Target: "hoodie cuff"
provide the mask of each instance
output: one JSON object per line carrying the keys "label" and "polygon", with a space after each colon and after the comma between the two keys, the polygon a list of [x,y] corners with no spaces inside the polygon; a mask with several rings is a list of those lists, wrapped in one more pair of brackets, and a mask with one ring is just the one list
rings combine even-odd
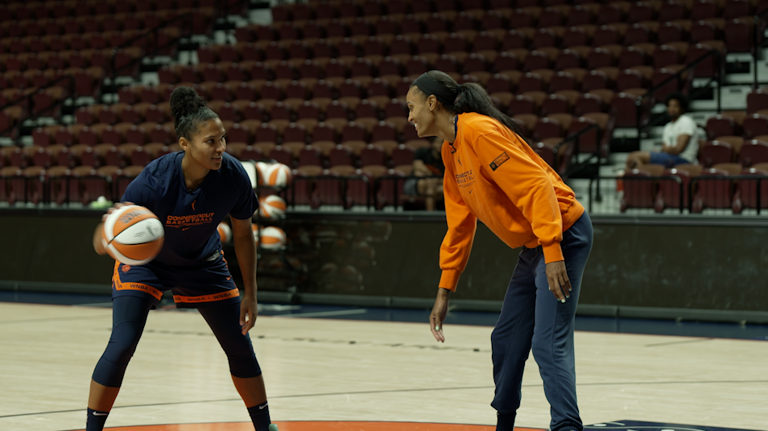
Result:
{"label": "hoodie cuff", "polygon": [[546,246],[542,246],[543,253],[545,258],[545,263],[557,262],[558,261],[563,261],[564,259],[560,243],[559,242],[555,242]]}
{"label": "hoodie cuff", "polygon": [[438,287],[447,289],[453,292],[455,292],[461,273],[460,271],[453,269],[446,269],[442,271],[441,279]]}

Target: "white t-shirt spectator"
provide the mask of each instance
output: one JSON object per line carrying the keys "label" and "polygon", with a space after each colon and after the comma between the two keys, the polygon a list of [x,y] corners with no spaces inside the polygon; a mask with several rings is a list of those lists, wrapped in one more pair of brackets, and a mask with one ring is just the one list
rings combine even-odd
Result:
{"label": "white t-shirt spectator", "polygon": [[697,158],[699,147],[699,142],[700,135],[698,127],[695,121],[687,115],[681,115],[676,121],[667,123],[663,131],[663,141],[666,146],[677,146],[677,140],[679,135],[687,135],[691,136],[685,149],[678,156],[687,160],[693,164],[698,164]]}

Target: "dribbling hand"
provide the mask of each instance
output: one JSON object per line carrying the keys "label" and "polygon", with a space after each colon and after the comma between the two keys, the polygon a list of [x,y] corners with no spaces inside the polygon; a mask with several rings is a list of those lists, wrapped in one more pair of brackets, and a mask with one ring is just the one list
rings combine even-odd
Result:
{"label": "dribbling hand", "polygon": [[136,205],[134,203],[130,202],[117,202],[119,203],[115,203],[112,207],[108,208],[106,212],[102,217],[102,222],[104,222],[108,216],[110,214],[114,211],[124,206]]}

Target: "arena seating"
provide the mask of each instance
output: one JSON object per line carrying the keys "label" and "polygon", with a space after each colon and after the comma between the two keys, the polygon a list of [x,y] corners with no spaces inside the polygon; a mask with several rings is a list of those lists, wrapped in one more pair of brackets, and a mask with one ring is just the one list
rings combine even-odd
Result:
{"label": "arena seating", "polygon": [[[498,107],[517,121],[539,154],[561,173],[566,172],[575,152],[607,155],[609,139],[615,127],[637,127],[637,100],[654,87],[709,51],[742,52],[751,50],[754,14],[764,9],[765,2],[740,1],[602,2],[547,0],[505,0],[419,1],[338,0],[278,5],[272,9],[273,24],[237,27],[235,44],[200,46],[195,64],[172,64],[158,70],[160,85],[121,87],[117,103],[82,106],[75,112],[75,124],[39,127],[32,133],[33,145],[19,150],[2,149],[0,166],[41,167],[58,175],[71,175],[74,168],[89,165],[96,176],[110,177],[99,169],[113,165],[122,171],[178,149],[167,97],[176,85],[194,86],[220,115],[228,131],[228,152],[243,160],[268,158],[287,164],[306,177],[312,172],[341,177],[343,199],[319,197],[318,184],[310,179],[306,201],[313,205],[361,203],[360,195],[349,196],[350,184],[365,176],[378,207],[403,203],[386,181],[401,189],[416,148],[428,145],[407,122],[404,97],[413,79],[428,69],[442,69],[460,82],[478,82],[486,87]],[[193,12],[195,33],[209,32],[221,0],[14,2],[0,20],[0,106],[66,72],[77,78],[77,94],[70,95],[55,87],[38,96],[42,107],[62,98],[99,94],[101,78],[109,72],[108,53],[112,47],[176,15]],[[725,112],[708,123],[709,144],[701,146],[704,167],[737,162],[748,168],[763,161],[768,124],[760,111],[768,106],[760,90],[749,96],[748,116]],[[683,75],[684,92],[693,79],[718,73],[712,57]],[[0,129],[20,122],[28,113],[23,106],[9,106],[0,112]],[[582,135],[576,152],[572,145],[560,145],[566,137],[591,126],[601,129]],[[125,62],[143,56],[147,48],[141,44],[122,50]],[[166,39],[177,37],[181,29],[173,25],[159,31]],[[653,94],[656,101],[677,88],[673,83]],[[734,144],[726,136],[744,137],[750,144]],[[79,193],[85,204],[90,195]]]}

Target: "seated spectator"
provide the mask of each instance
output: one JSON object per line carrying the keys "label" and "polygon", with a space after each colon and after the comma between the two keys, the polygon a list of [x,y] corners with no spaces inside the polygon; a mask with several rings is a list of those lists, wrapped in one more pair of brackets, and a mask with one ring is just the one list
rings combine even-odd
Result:
{"label": "seated spectator", "polygon": [[443,192],[442,178],[445,171],[445,166],[442,160],[440,151],[443,141],[438,138],[434,138],[430,147],[419,148],[415,153],[413,164],[413,171],[412,175],[419,177],[429,177],[423,179],[411,178],[407,180],[404,185],[404,191],[406,195],[415,196],[425,196],[426,211],[434,211],[436,199],[438,197],[442,198]]}
{"label": "seated spectator", "polygon": [[699,139],[702,138],[702,134],[694,120],[685,113],[687,109],[687,99],[682,94],[674,93],[668,96],[666,101],[668,114],[670,118],[663,131],[663,139],[661,151],[638,151],[630,153],[626,162],[627,171],[644,164],[657,164],[671,167],[681,164],[697,164],[697,156],[699,148]]}

